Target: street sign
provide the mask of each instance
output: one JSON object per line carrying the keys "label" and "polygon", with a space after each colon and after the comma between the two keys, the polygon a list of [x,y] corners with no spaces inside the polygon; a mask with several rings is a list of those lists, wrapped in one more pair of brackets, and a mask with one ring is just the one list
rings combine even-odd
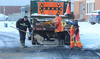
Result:
{"label": "street sign", "polygon": [[55,14],[63,15],[63,2],[38,2],[38,14],[51,15],[57,15]]}

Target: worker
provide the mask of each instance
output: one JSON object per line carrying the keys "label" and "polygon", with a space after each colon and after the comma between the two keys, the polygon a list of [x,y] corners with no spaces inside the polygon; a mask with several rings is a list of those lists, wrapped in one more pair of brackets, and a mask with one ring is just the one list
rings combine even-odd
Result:
{"label": "worker", "polygon": [[81,44],[80,40],[79,31],[78,21],[77,20],[73,23],[69,22],[66,23],[70,25],[71,25],[70,34],[70,43],[71,51],[74,47],[75,42],[75,38],[76,36],[77,44],[78,48],[81,49]]}
{"label": "worker", "polygon": [[16,26],[17,30],[19,30],[20,40],[21,46],[24,48],[28,47],[26,46],[25,45],[25,39],[26,33],[21,31],[18,29],[24,30],[22,31],[27,31],[27,26],[29,29],[30,34],[32,34],[31,29],[30,23],[29,22],[27,18],[29,17],[25,16],[23,16],[25,17],[20,19],[16,22]]}
{"label": "worker", "polygon": [[63,21],[61,17],[58,15],[60,14],[56,14],[55,23],[55,33],[57,33],[58,45],[59,46],[61,47],[62,46],[63,48],[64,44],[64,32],[63,34],[64,30]]}

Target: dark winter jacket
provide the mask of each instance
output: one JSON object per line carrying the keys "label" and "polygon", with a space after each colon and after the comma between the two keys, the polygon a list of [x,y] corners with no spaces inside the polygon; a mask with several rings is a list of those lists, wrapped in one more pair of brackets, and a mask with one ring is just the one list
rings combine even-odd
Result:
{"label": "dark winter jacket", "polygon": [[22,19],[19,19],[16,23],[16,28],[18,28],[25,31],[27,30],[27,26],[28,27],[30,32],[31,32],[31,28],[30,24],[28,20],[26,21],[25,22],[23,17]]}

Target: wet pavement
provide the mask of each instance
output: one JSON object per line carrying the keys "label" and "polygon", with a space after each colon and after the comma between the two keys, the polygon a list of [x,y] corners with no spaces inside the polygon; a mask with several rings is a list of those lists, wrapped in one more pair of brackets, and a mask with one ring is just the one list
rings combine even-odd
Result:
{"label": "wet pavement", "polygon": [[28,42],[28,40],[26,41],[26,45],[28,45],[28,48],[21,48],[20,43],[18,39],[19,39],[18,36],[18,35],[12,33],[12,36],[11,33],[7,33],[5,34],[0,34],[0,45],[1,43],[0,48],[0,59],[100,59],[100,50],[94,50],[86,49],[78,50],[76,47],[74,50],[70,50],[70,46],[65,45],[64,47],[57,47],[57,45],[31,45],[31,41]]}
{"label": "wet pavement", "polygon": [[59,47],[52,45],[39,45],[35,46],[26,48],[18,48],[20,47],[12,48],[0,48],[0,59],[100,59],[100,56],[93,50],[77,50],[79,49],[70,50],[69,48]]}

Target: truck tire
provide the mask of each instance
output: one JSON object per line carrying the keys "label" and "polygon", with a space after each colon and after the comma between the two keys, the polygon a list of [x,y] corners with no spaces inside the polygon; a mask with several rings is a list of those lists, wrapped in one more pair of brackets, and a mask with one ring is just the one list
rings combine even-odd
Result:
{"label": "truck tire", "polygon": [[48,34],[45,34],[45,39],[46,37],[47,41],[50,41],[50,38]]}
{"label": "truck tire", "polygon": [[34,45],[37,43],[37,42],[34,37],[34,34],[32,30],[31,40],[33,46]]}
{"label": "truck tire", "polygon": [[65,45],[70,45],[70,37],[69,33],[65,31],[64,34],[65,32],[65,39],[64,42],[65,40]]}

